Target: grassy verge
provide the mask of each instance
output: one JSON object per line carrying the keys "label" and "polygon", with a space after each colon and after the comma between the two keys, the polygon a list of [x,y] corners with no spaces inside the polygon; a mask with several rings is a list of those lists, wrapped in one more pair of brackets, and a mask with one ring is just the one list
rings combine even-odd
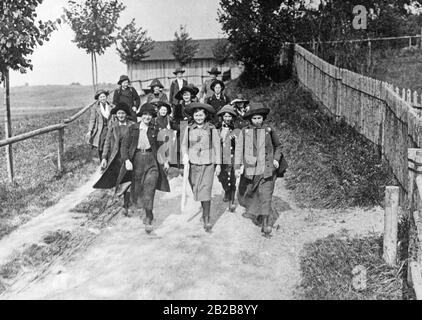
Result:
{"label": "grassy verge", "polygon": [[[289,165],[286,177],[287,187],[292,190],[299,206],[308,206],[316,208],[338,208],[352,206],[372,206],[383,202],[385,185],[396,185],[392,171],[385,162],[380,159],[377,148],[369,141],[357,133],[353,128],[342,122],[336,123],[319,110],[311,95],[298,86],[292,79],[281,84],[249,90],[243,90],[243,94],[253,101],[264,101],[272,110],[268,119],[279,131],[284,153]],[[237,83],[231,83],[228,89],[229,93],[242,91],[235,87]]]}
{"label": "grassy verge", "polygon": [[[301,260],[302,282],[300,286],[302,298],[313,300],[378,300],[382,299],[389,300],[399,300],[403,299],[402,286],[402,274],[403,268],[386,266],[382,258],[382,237],[375,235],[368,236],[364,238],[352,238],[340,234],[321,239],[305,247],[305,253]],[[354,280],[353,269],[358,266],[362,266],[366,271],[365,288],[357,289],[353,286]]]}
{"label": "grassy verge", "polygon": [[[51,133],[20,142],[13,145],[14,166],[16,179],[14,185],[7,183],[6,161],[0,161],[0,238],[8,234],[19,226],[40,213],[46,208],[54,204],[61,198],[88,179],[95,170],[97,165],[93,160],[93,150],[84,142],[83,137],[87,130],[89,114],[85,115],[65,129],[65,139],[64,172],[59,174],[56,169],[57,157],[57,150],[56,133]],[[66,111],[28,118],[13,122],[13,133],[17,134],[56,123],[74,113],[74,111]],[[4,148],[0,148],[0,158],[4,160]]]}

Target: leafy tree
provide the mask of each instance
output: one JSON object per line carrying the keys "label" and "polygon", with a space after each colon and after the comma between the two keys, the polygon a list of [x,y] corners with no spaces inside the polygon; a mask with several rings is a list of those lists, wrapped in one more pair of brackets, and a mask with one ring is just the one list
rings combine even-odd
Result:
{"label": "leafy tree", "polygon": [[125,9],[125,6],[117,0],[86,0],[81,4],[72,0],[68,0],[69,9],[65,9],[67,20],[75,34],[74,42],[76,43],[78,48],[85,49],[87,53],[91,55],[92,75],[94,91],[96,90],[98,79],[98,73],[96,55],[100,55],[104,53],[106,49],[115,43],[116,37],[113,33],[118,30],[117,21],[119,19],[121,11]]}
{"label": "leafy tree", "polygon": [[244,84],[248,86],[270,81],[275,78],[278,67],[278,57],[282,43],[290,39],[292,24],[291,10],[281,10],[282,5],[289,8],[295,1],[285,0],[220,0],[220,4],[221,8],[218,12],[219,21],[222,25],[222,29],[226,32],[228,38],[232,45],[232,50],[234,58],[244,64],[245,70],[241,80],[245,80]]}
{"label": "leafy tree", "polygon": [[151,38],[147,36],[147,30],[143,30],[142,27],[137,28],[135,24],[135,19],[131,19],[133,20],[121,30],[117,37],[120,42],[120,46],[116,48],[121,60],[121,61],[129,65],[138,63],[149,56],[145,54],[154,48],[154,42]]}
{"label": "leafy tree", "polygon": [[198,50],[199,44],[190,38],[189,34],[186,29],[186,26],[180,25],[179,32],[175,31],[175,40],[173,41],[173,45],[171,49],[172,53],[177,61],[180,65],[180,66],[184,66],[190,63]]}
{"label": "leafy tree", "polygon": [[229,60],[231,56],[231,52],[230,43],[227,39],[219,39],[214,45],[212,48],[212,51],[215,59],[218,65],[222,66],[225,62]]}
{"label": "leafy tree", "polygon": [[[38,5],[42,3],[42,0],[9,0],[0,2],[0,80],[4,84],[6,116],[5,137],[7,138],[11,136],[10,102],[9,95],[9,69],[18,70],[22,73],[26,72],[28,68],[32,70],[33,66],[28,56],[31,55],[36,47],[42,45],[44,41],[48,41],[52,32],[57,29],[57,24],[61,23],[60,19],[53,21],[35,21],[36,17],[36,9]],[[10,145],[6,147],[6,154],[8,158],[8,164],[9,179],[13,182],[12,150]]]}

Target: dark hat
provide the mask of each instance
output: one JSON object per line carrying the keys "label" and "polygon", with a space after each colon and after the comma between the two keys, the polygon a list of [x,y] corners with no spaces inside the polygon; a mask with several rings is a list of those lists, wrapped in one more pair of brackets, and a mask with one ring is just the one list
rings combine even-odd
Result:
{"label": "dark hat", "polygon": [[180,67],[177,67],[173,73],[174,74],[176,75],[178,73],[183,73],[186,71],[184,70]]}
{"label": "dark hat", "polygon": [[192,97],[196,96],[198,94],[199,90],[199,89],[194,86],[190,85],[186,85],[188,86],[183,86],[175,96],[176,99],[179,100],[183,100],[183,93],[187,91],[191,93]]}
{"label": "dark hat", "polygon": [[112,109],[110,113],[113,114],[117,114],[117,111],[121,110],[126,112],[127,115],[130,115],[131,113],[130,107],[125,103],[124,102],[120,102],[113,108]]}
{"label": "dark hat", "polygon": [[130,80],[128,76],[126,75],[121,75],[118,82],[117,83],[119,86],[123,81],[128,80],[130,83]]}
{"label": "dark hat", "polygon": [[153,88],[153,87],[157,86],[161,88],[165,88],[164,87],[158,79],[154,79],[149,86],[149,87]]}
{"label": "dark hat", "polygon": [[152,102],[153,106],[154,104],[158,109],[156,110],[159,110],[162,106],[163,108],[163,106],[167,108],[168,114],[170,114],[172,110],[170,105],[167,103],[163,101],[155,101],[157,102]]}
{"label": "dark hat", "polygon": [[234,106],[229,105],[225,105],[217,112],[217,116],[221,115],[222,116],[226,113],[228,113],[235,117],[237,117],[237,114],[233,107]]}
{"label": "dark hat", "polygon": [[249,104],[249,100],[245,99],[243,95],[238,93],[237,98],[230,102],[231,105],[234,105],[235,109],[237,107],[236,104],[237,103],[242,103]]}
{"label": "dark hat", "polygon": [[94,99],[97,100],[100,95],[104,93],[107,97],[109,95],[109,91],[104,89],[99,89],[95,94]]}
{"label": "dark hat", "polygon": [[216,84],[220,84],[221,86],[221,90],[222,92],[225,88],[225,85],[223,81],[219,80],[214,80],[210,86],[210,88],[213,92],[214,90],[214,88]]}
{"label": "dark hat", "polygon": [[220,72],[217,67],[212,67],[211,70],[208,71],[209,74],[217,74],[215,75],[221,74],[221,70]]}
{"label": "dark hat", "polygon": [[141,117],[144,113],[150,113],[154,117],[156,116],[156,112],[154,104],[150,103],[144,103],[141,107],[138,113],[137,112],[137,117]]}
{"label": "dark hat", "polygon": [[245,113],[244,118],[248,118],[253,116],[254,115],[259,114],[265,116],[269,114],[270,110],[269,108],[264,106],[264,104],[259,102],[254,102],[256,103],[251,103],[249,106],[249,110]]}
{"label": "dark hat", "polygon": [[188,114],[192,115],[194,109],[201,109],[205,110],[209,113],[213,114],[216,112],[213,106],[210,105],[205,103],[196,102],[192,102],[187,106],[185,110]]}

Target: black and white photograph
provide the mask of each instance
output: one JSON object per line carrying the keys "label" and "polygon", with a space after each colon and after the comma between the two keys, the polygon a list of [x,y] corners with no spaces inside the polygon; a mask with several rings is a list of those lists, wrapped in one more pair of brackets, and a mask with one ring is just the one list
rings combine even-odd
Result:
{"label": "black and white photograph", "polygon": [[422,1],[401,0],[0,0],[0,300],[116,300],[161,301],[160,306],[151,304],[154,319],[235,316],[247,319],[270,314],[267,300],[422,300]]}

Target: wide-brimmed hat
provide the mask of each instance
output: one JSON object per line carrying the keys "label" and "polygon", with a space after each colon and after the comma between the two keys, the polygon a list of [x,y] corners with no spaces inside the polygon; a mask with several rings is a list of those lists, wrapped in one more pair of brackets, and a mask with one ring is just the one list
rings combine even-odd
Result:
{"label": "wide-brimmed hat", "polygon": [[213,114],[216,112],[213,106],[210,105],[205,103],[197,102],[193,102],[186,106],[185,111],[187,113],[192,116],[193,110],[197,109],[201,109],[205,110],[209,113]]}
{"label": "wide-brimmed hat", "polygon": [[185,71],[183,68],[179,67],[177,67],[173,73],[174,74],[176,75],[178,73],[184,73]]}
{"label": "wide-brimmed hat", "polygon": [[220,72],[217,67],[212,67],[211,70],[207,71],[209,74],[214,74],[216,75],[221,74],[221,70]]}
{"label": "wide-brimmed hat", "polygon": [[117,83],[119,86],[123,81],[128,80],[130,83],[130,80],[128,76],[126,75],[121,75],[118,82]]}
{"label": "wide-brimmed hat", "polygon": [[161,82],[157,79],[154,79],[149,86],[151,88],[158,86],[158,87],[163,88],[164,88],[164,87]]}
{"label": "wide-brimmed hat", "polygon": [[236,108],[236,103],[240,103],[249,104],[249,100],[245,99],[243,95],[242,94],[238,94],[236,98],[236,99],[233,100],[229,103],[232,105]]}
{"label": "wide-brimmed hat", "polygon": [[158,111],[162,106],[163,108],[163,106],[167,108],[168,114],[170,114],[172,110],[170,104],[167,103],[163,101],[155,101],[157,102],[152,102],[152,104],[156,106]]}
{"label": "wide-brimmed hat", "polygon": [[269,114],[270,110],[267,106],[266,108],[263,103],[258,102],[254,102],[249,105],[249,109],[248,110],[245,114],[243,118],[249,118],[253,116],[254,115],[259,114],[265,116]]}
{"label": "wide-brimmed hat", "polygon": [[109,91],[104,89],[101,89],[97,90],[95,94],[94,98],[96,101],[101,94],[105,94],[107,96],[109,95]]}
{"label": "wide-brimmed hat", "polygon": [[187,91],[191,93],[192,97],[196,96],[198,94],[199,90],[197,87],[190,85],[186,85],[188,86],[183,86],[177,93],[175,96],[176,99],[179,100],[183,100],[183,93]]}
{"label": "wide-brimmed hat", "polygon": [[130,115],[131,113],[130,107],[125,103],[124,102],[120,102],[113,108],[112,109],[110,113],[113,114],[118,114],[116,113],[120,110],[125,111],[127,115]]}
{"label": "wide-brimmed hat", "polygon": [[237,115],[236,111],[235,111],[233,106],[229,105],[225,105],[217,112],[217,116],[222,116],[226,113],[228,113],[235,117],[237,117]]}
{"label": "wide-brimmed hat", "polygon": [[137,112],[137,117],[141,117],[144,113],[150,113],[154,117],[156,116],[156,112],[154,104],[150,103],[144,103],[141,107],[138,113]]}
{"label": "wide-brimmed hat", "polygon": [[213,92],[214,90],[215,85],[220,84],[221,86],[221,90],[222,92],[225,88],[225,85],[223,81],[219,80],[214,80],[210,86],[210,88]]}

